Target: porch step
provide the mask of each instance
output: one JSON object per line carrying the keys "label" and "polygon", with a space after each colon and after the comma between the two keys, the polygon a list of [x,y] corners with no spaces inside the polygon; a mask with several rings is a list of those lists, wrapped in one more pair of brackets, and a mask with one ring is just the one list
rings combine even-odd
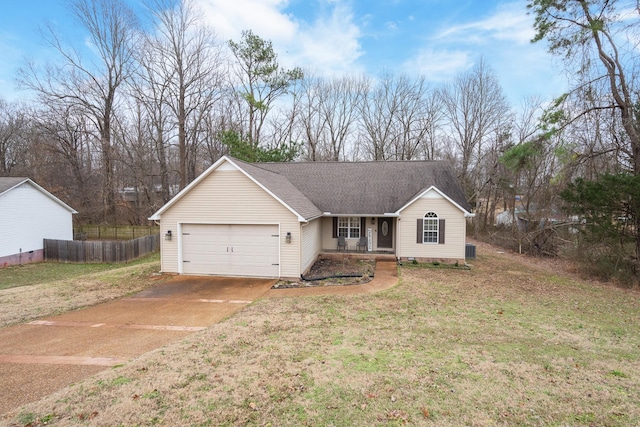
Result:
{"label": "porch step", "polygon": [[396,261],[396,257],[395,254],[389,252],[375,251],[369,251],[365,252],[359,251],[324,251],[319,254],[320,257],[337,259],[346,257],[350,258],[369,259],[374,259],[377,261]]}

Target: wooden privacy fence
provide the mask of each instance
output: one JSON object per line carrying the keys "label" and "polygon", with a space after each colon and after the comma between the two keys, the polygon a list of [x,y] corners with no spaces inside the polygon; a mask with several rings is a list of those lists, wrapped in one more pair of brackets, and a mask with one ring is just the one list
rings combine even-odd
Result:
{"label": "wooden privacy fence", "polygon": [[74,240],[126,240],[135,239],[142,236],[153,235],[159,233],[159,226],[138,226],[124,225],[120,226],[106,225],[78,225],[74,227]]}
{"label": "wooden privacy fence", "polygon": [[126,241],[76,241],[44,239],[44,260],[51,262],[96,263],[120,263],[129,261],[158,250],[160,241],[159,233]]}

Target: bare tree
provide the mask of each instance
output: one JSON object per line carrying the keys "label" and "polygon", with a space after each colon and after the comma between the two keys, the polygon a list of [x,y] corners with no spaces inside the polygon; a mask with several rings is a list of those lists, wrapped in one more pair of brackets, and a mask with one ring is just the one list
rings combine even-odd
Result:
{"label": "bare tree", "polygon": [[154,161],[157,153],[154,139],[150,134],[154,129],[154,125],[149,123],[151,118],[142,102],[134,98],[130,98],[127,103],[128,109],[127,114],[123,114],[115,124],[116,130],[115,135],[119,156],[117,169],[120,189],[119,217],[130,224],[139,225],[146,224],[147,218],[156,210],[164,204],[162,193],[157,191],[156,180],[157,163]]}
{"label": "bare tree", "polygon": [[398,77],[391,74],[385,74],[376,85],[366,92],[365,100],[360,104],[361,133],[361,141],[369,157],[378,160],[410,160],[423,157],[432,158],[435,154],[436,134],[441,115],[436,97],[423,76],[419,76],[414,78],[404,75]]}
{"label": "bare tree", "polygon": [[290,104],[279,108],[269,121],[269,127],[271,130],[271,141],[267,148],[274,148],[291,146],[296,145],[299,153],[303,148],[303,143],[298,141],[303,138],[297,125],[300,108],[301,110],[301,98],[298,92],[297,85],[292,85],[289,98],[291,100]]}
{"label": "bare tree", "polygon": [[14,168],[24,162],[25,155],[29,148],[29,135],[30,121],[25,107],[21,107],[15,104],[0,99],[0,176],[9,176],[14,172]]}
{"label": "bare tree", "polygon": [[[412,79],[402,75],[397,82],[397,91],[400,98],[400,107],[398,112],[397,121],[399,136],[395,139],[393,148],[395,160],[410,160],[418,158],[424,153],[430,153],[429,158],[433,158],[435,140],[433,135],[440,117],[440,111],[436,104],[435,92],[430,89],[423,76]],[[429,142],[431,147],[424,147]]]}
{"label": "bare tree", "polygon": [[[220,87],[220,64],[222,52],[216,43],[214,33],[201,22],[201,16],[190,0],[179,1],[177,6],[173,0],[154,0],[152,13],[156,27],[156,32],[153,37],[148,38],[146,45],[149,50],[143,57],[147,85],[155,87],[148,92],[155,96],[153,108],[159,109],[159,105],[166,104],[170,108],[177,127],[180,189],[184,187],[195,178],[197,161],[196,154],[200,139],[199,132],[202,124],[216,100]],[[161,113],[158,109],[156,115]]]}
{"label": "bare tree", "polygon": [[369,158],[373,160],[388,160],[391,155],[389,146],[390,147],[397,135],[395,127],[396,123],[396,118],[400,111],[402,99],[400,93],[397,89],[395,77],[391,74],[384,74],[377,86],[365,92],[365,99],[360,105],[360,111],[362,130],[361,142],[366,144],[364,148],[367,153]]}
{"label": "bare tree", "polygon": [[455,143],[461,156],[460,177],[461,182],[468,196],[474,199],[476,187],[471,174],[474,163],[481,155],[483,147],[483,142],[505,115],[509,114],[510,108],[497,78],[493,71],[481,60],[471,71],[457,76],[451,84],[445,86],[441,93],[441,99],[445,116],[449,123],[448,131],[451,138]]}
{"label": "bare tree", "polygon": [[138,52],[138,60],[140,64],[134,77],[131,81],[131,93],[144,111],[146,131],[147,138],[151,141],[155,155],[154,163],[158,169],[153,172],[158,179],[154,182],[159,185],[162,199],[164,203],[168,202],[172,196],[171,184],[179,182],[179,178],[175,179],[171,172],[170,149],[170,141],[175,134],[176,124],[171,119],[172,114],[167,99],[170,95],[169,87],[166,81],[166,76],[162,75],[154,65],[156,59],[155,52],[145,41],[145,47]]}
{"label": "bare tree", "polygon": [[303,100],[299,109],[299,117],[298,121],[307,144],[307,156],[309,160],[316,161],[330,160],[335,161],[344,159],[344,154],[352,140],[352,136],[356,129],[360,110],[367,88],[372,83],[366,76],[345,76],[332,79],[314,77],[305,79],[302,85],[301,95]]}
{"label": "bare tree", "polygon": [[355,77],[343,77],[329,82],[325,87],[325,91],[327,95],[320,106],[320,111],[326,125],[326,131],[327,147],[325,150],[328,158],[335,161],[340,160],[348,143],[350,136],[354,130],[359,111],[365,95],[367,88],[371,83],[369,79],[365,76]]}
{"label": "bare tree", "polygon": [[30,64],[20,70],[19,79],[22,85],[38,93],[43,103],[48,105],[59,104],[67,105],[89,118],[100,141],[103,178],[102,191],[104,207],[104,221],[111,221],[115,219],[116,206],[114,184],[114,169],[112,147],[112,125],[116,111],[119,90],[122,84],[130,75],[133,62],[132,47],[137,23],[135,15],[122,0],[70,0],[69,7],[72,14],[87,33],[91,49],[91,61],[85,62],[81,56],[80,49],[67,48],[52,26],[48,26],[43,33],[44,38],[60,57],[60,63],[42,71]]}
{"label": "bare tree", "polygon": [[301,83],[301,102],[298,119],[306,145],[306,154],[307,160],[314,161],[324,160],[322,153],[323,135],[326,125],[326,119],[321,110],[321,106],[324,102],[324,97],[326,97],[326,93],[323,89],[325,85],[322,78],[314,76],[308,76],[303,79]]}
{"label": "bare tree", "polygon": [[92,147],[92,143],[95,139],[90,129],[92,125],[85,115],[83,111],[79,111],[72,105],[59,105],[53,106],[45,106],[34,115],[35,137],[32,143],[38,154],[37,161],[39,165],[40,176],[50,188],[61,188],[66,200],[78,211],[77,219],[81,222],[85,221],[98,222],[104,219],[104,206],[94,196],[94,186],[98,180],[97,173],[93,170],[94,156],[100,152]]}

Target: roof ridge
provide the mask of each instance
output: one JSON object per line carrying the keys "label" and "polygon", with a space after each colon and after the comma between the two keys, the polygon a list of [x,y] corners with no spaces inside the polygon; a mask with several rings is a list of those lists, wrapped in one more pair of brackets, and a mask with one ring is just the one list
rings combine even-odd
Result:
{"label": "roof ridge", "polygon": [[273,161],[271,162],[248,162],[229,155],[227,156],[235,161],[241,162],[265,170],[275,173],[278,173],[263,167],[260,165],[289,165],[312,164],[365,164],[398,163],[440,163],[447,164],[449,160],[425,159],[399,160],[366,160],[346,161],[326,160],[314,161],[306,160],[300,161],[278,162]]}
{"label": "roof ridge", "polygon": [[267,162],[247,163],[253,165],[289,165],[312,164],[367,164],[398,163],[447,163],[447,160],[437,160],[433,159],[431,160],[374,160],[352,161],[305,161],[277,162]]}
{"label": "roof ridge", "polygon": [[273,173],[282,176],[280,173],[271,170],[260,166],[260,165],[267,164],[286,164],[289,162],[249,162],[230,156],[228,156],[232,161],[242,163],[242,164],[257,168],[266,172]]}

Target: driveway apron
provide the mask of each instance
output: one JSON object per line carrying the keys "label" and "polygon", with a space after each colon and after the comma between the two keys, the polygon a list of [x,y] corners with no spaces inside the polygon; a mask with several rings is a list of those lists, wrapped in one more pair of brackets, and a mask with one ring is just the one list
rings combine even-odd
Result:
{"label": "driveway apron", "polygon": [[18,325],[0,329],[0,413],[5,413],[28,402],[36,400],[99,371],[123,363],[144,353],[173,342],[222,320],[244,307],[267,292],[276,280],[212,277],[176,276],[165,282],[127,298]]}

